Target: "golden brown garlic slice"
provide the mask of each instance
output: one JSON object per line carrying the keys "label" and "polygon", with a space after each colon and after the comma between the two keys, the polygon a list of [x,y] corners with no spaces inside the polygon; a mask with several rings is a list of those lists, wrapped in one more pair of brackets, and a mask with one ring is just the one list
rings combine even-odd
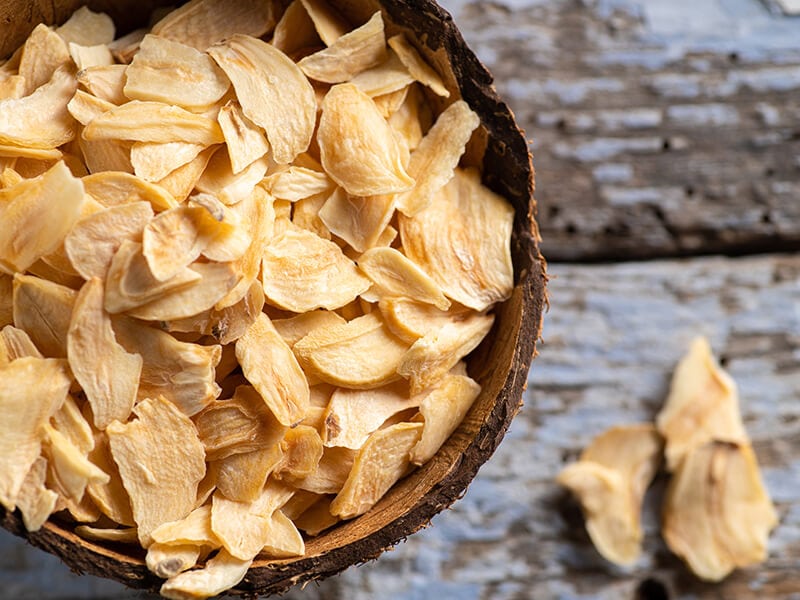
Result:
{"label": "golden brown garlic slice", "polygon": [[138,544],[137,532],[135,527],[125,528],[108,528],[94,527],[86,525],[80,525],[75,528],[75,533],[82,538],[87,540],[99,542],[108,542],[124,544]]}
{"label": "golden brown garlic slice", "polygon": [[245,376],[261,396],[264,402],[280,423],[285,426],[294,426],[303,419],[309,404],[309,391],[307,379],[292,351],[279,335],[266,314],[262,313],[246,333],[236,341],[236,355]]}
{"label": "golden brown garlic slice", "polygon": [[14,510],[17,498],[29,471],[33,466],[40,454],[44,431],[43,427],[49,419],[61,406],[66,399],[71,383],[67,364],[65,360],[24,357],[0,366],[0,378],[7,383],[0,388],[0,409],[5,417],[0,420],[0,498],[0,504],[10,511]]}
{"label": "golden brown garlic slice", "polygon": [[107,429],[112,455],[119,468],[123,483],[130,497],[139,540],[145,548],[152,542],[151,532],[160,525],[186,517],[193,510],[197,495],[197,488],[206,471],[204,448],[197,436],[193,423],[172,403],[162,398],[152,400],[148,399],[141,402],[133,409],[138,418],[125,424],[114,422]]}
{"label": "golden brown garlic slice", "polygon": [[438,73],[421,57],[417,51],[405,37],[401,34],[389,38],[388,44],[397,55],[404,66],[406,67],[413,78],[429,88],[438,95],[446,98],[450,95]]}
{"label": "golden brown garlic slice", "polygon": [[330,310],[339,308],[354,300],[357,296],[368,289],[370,285],[369,279],[359,272],[354,262],[345,256],[335,243],[321,238],[315,234],[295,227],[291,227],[275,237],[265,249],[262,266],[262,278],[265,293],[270,303],[287,310],[300,313],[322,308]]}
{"label": "golden brown garlic slice", "polygon": [[15,274],[13,282],[13,314],[15,327],[25,331],[39,350],[46,356],[52,358],[67,358],[67,334],[77,294],[74,290],[37,277]]}
{"label": "golden brown garlic slice", "polygon": [[378,429],[387,419],[410,408],[414,408],[420,405],[421,398],[410,396],[407,385],[399,382],[384,387],[362,390],[337,389],[332,395],[324,415],[324,423],[322,431],[322,438],[326,447],[339,446],[357,450],[362,447],[371,433]]}
{"label": "golden brown garlic slice", "polygon": [[373,433],[358,453],[352,470],[342,489],[331,504],[330,511],[333,515],[345,519],[361,515],[374,506],[401,477],[406,474],[409,464],[409,453],[419,440],[424,425],[418,423],[401,423]]}
{"label": "golden brown garlic slice", "polygon": [[212,45],[228,38],[237,33],[259,37],[271,31],[275,24],[278,4],[270,0],[230,0],[223,3],[213,0],[193,0],[170,12],[154,25],[152,29],[153,34],[188,45],[202,52]]}
{"label": "golden brown garlic slice", "polygon": [[357,389],[368,389],[388,383],[398,378],[397,369],[409,346],[397,338],[388,330],[379,315],[371,313],[341,325],[316,329],[294,345],[293,349],[306,370],[326,382],[343,387]]}
{"label": "golden brown garlic slice", "polygon": [[221,108],[217,118],[224,136],[233,174],[238,174],[254,162],[267,154],[270,148],[263,129],[257,126],[245,116],[241,106],[237,101],[230,101]]}
{"label": "golden brown garlic slice", "polygon": [[719,442],[710,442],[688,452],[677,467],[667,491],[663,513],[663,536],[671,550],[683,559],[695,574],[706,581],[720,581],[736,568],[756,564],[766,559],[768,534],[779,521],[760,476],[755,456],[750,446]]}
{"label": "golden brown garlic slice", "polygon": [[223,549],[205,564],[202,569],[183,572],[167,580],[160,588],[160,593],[163,597],[174,600],[196,600],[208,598],[221,594],[234,587],[245,577],[253,559],[243,560],[234,557]]}
{"label": "golden brown garlic slice", "polygon": [[83,137],[89,141],[109,139],[164,143],[169,142],[183,142],[209,146],[223,142],[224,138],[217,122],[206,117],[189,112],[181,108],[160,102],[133,100],[115,108],[95,118],[84,128]]}
{"label": "golden brown garlic slice", "polygon": [[358,450],[342,447],[329,447],[324,449],[322,456],[315,470],[304,478],[294,481],[294,485],[300,490],[304,490],[316,494],[338,494],[343,487],[352,469]]}
{"label": "golden brown garlic slice", "polygon": [[666,441],[665,452],[668,470],[674,471],[688,454],[707,443],[713,441],[747,444],[748,438],[740,416],[736,383],[717,363],[706,338],[698,338],[693,341],[688,354],[680,361],[674,373],[668,397],[656,420],[657,428]]}
{"label": "golden brown garlic slice", "polygon": [[310,475],[316,471],[323,454],[323,444],[319,434],[315,428],[301,424],[288,430],[280,444],[282,456],[274,471],[274,476],[279,479],[293,483]]}
{"label": "golden brown garlic slice", "polygon": [[394,133],[371,98],[351,84],[337,84],[325,95],[317,136],[322,164],[329,176],[353,196],[370,196],[403,192],[412,189],[415,180],[407,173],[403,163],[401,150]]}
{"label": "golden brown garlic slice", "polygon": [[73,176],[63,161],[59,161],[44,174],[37,178],[23,181],[11,187],[0,190],[0,217],[4,223],[0,233],[0,269],[12,274],[25,271],[39,259],[52,253],[58,248],[79,217],[84,198],[84,189],[81,181]]}
{"label": "golden brown garlic slice", "polygon": [[33,30],[26,41],[20,58],[19,73],[25,84],[24,96],[30,95],[37,89],[51,80],[56,70],[62,67],[68,70],[74,68],[68,47],[62,38],[47,25],[40,23]]}
{"label": "golden brown garlic slice", "polygon": [[416,394],[437,383],[460,361],[477,347],[489,332],[494,321],[494,315],[474,314],[462,320],[450,322],[415,341],[401,360],[397,367],[397,373],[409,380],[411,392]]}
{"label": "golden brown garlic slice", "polygon": [[107,484],[110,480],[109,475],[103,471],[88,459],[87,454],[83,452],[61,433],[48,424],[44,424],[44,429],[46,434],[47,452],[52,473],[58,483],[58,488],[72,501],[78,503],[83,499],[86,488],[90,483]]}
{"label": "golden brown garlic slice", "polygon": [[105,13],[92,12],[87,6],[82,6],[74,12],[64,24],[56,28],[56,32],[65,42],[91,46],[102,44],[110,44],[115,38],[115,28],[113,20]]}
{"label": "golden brown garlic slice", "polygon": [[221,44],[211,47],[209,53],[231,80],[244,113],[252,122],[265,130],[272,150],[272,156],[278,164],[288,164],[308,148],[316,126],[316,102],[313,89],[303,73],[293,61],[279,50],[263,41],[245,35],[235,34]]}
{"label": "golden brown garlic slice", "polygon": [[325,0],[300,0],[312,22],[319,36],[326,46],[331,46],[341,37],[352,29],[350,25],[339,12]]}
{"label": "golden brown garlic slice", "polygon": [[363,252],[379,244],[379,239],[390,223],[394,214],[395,204],[395,196],[391,194],[387,195],[366,197],[349,196],[342,188],[337,188],[328,198],[319,212],[319,217],[330,232],[345,240],[352,248],[359,252]]}
{"label": "golden brown garlic slice", "polygon": [[148,202],[154,211],[159,212],[178,206],[178,202],[166,189],[158,185],[147,182],[130,173],[109,171],[94,174],[87,176],[82,179],[86,193],[99,203],[109,208],[138,202]]}
{"label": "golden brown garlic slice", "polygon": [[207,146],[203,144],[191,143],[177,141],[164,143],[154,142],[134,142],[130,151],[130,161],[136,176],[148,182],[159,182],[176,170],[186,165],[195,159]]}
{"label": "golden brown garlic slice", "polygon": [[21,513],[26,530],[30,532],[38,531],[49,517],[55,511],[58,500],[58,494],[46,488],[45,481],[48,467],[47,460],[40,456],[34,463],[27,475],[16,499],[16,504]]}
{"label": "golden brown garlic slice", "polygon": [[218,462],[218,472],[217,489],[229,500],[245,503],[253,502],[258,499],[268,478],[282,460],[283,452],[278,443],[271,446],[265,446],[257,450],[240,454],[234,454],[223,459]]}
{"label": "golden brown garlic slice", "polygon": [[509,243],[515,210],[506,200],[482,185],[476,171],[456,168],[454,177],[438,194],[435,201],[413,217],[400,216],[400,233],[405,254],[430,275],[441,287],[448,297],[470,308],[481,311],[509,297],[513,288],[513,270]]}
{"label": "golden brown garlic slice", "polygon": [[643,534],[640,522],[641,505],[647,487],[655,474],[661,459],[662,441],[652,424],[643,424],[613,428],[596,437],[582,453],[579,461],[568,466],[559,474],[557,481],[575,494],[580,500],[586,520],[586,527],[594,545],[602,556],[612,562],[623,565],[633,564],[639,558]]}
{"label": "golden brown garlic slice", "polygon": [[[376,66],[361,72],[348,81],[366,94],[374,99],[379,109],[384,116],[388,117],[393,111],[390,107],[394,104],[399,105],[407,92],[408,86],[415,81],[394,51],[389,51],[385,60]],[[401,95],[394,97],[396,93]],[[388,95],[392,95],[391,100]]]}
{"label": "golden brown garlic slice", "polygon": [[126,81],[124,92],[129,99],[162,102],[195,111],[211,106],[221,99],[230,87],[230,83],[224,73],[208,55],[182,43],[155,35],[146,35],[141,42],[139,50],[126,71]]}
{"label": "golden brown garlic slice", "polygon": [[172,545],[153,543],[147,550],[145,561],[148,570],[158,577],[165,579],[175,576],[195,566],[203,552],[203,547],[196,545]]}
{"label": "golden brown garlic slice", "polygon": [[359,73],[377,65],[386,59],[386,42],[384,34],[384,23],[379,10],[363,25],[341,36],[326,48],[299,60],[298,65],[309,78],[318,81],[333,84],[348,81]]}
{"label": "golden brown garlic slice", "polygon": [[126,65],[107,65],[105,66],[97,66],[85,68],[77,73],[76,78],[80,84],[92,94],[105,101],[117,106],[124,104],[128,101],[123,92],[125,81]]}
{"label": "golden brown garlic slice", "polygon": [[450,302],[444,295],[441,289],[432,278],[399,251],[390,247],[382,247],[369,249],[358,258],[358,265],[374,283],[373,291],[380,297],[394,297],[409,298],[418,302],[435,305],[439,309],[445,312],[450,306]]}

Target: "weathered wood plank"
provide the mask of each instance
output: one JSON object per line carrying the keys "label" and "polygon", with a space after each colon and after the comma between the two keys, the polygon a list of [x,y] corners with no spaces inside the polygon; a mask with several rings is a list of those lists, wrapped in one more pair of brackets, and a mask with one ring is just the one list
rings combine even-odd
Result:
{"label": "weathered wood plank", "polygon": [[720,253],[792,250],[800,249],[800,185],[797,181],[800,164],[800,21],[769,12],[760,1],[610,0],[583,3],[576,0],[507,0],[491,1],[445,0],[466,38],[496,77],[498,90],[508,100],[533,142],[544,254],[552,260],[578,261]]}
{"label": "weathered wood plank", "polygon": [[[614,599],[663,598],[655,593],[665,588],[670,597],[691,597],[704,600],[758,596],[766,600],[800,597],[800,401],[800,255],[732,259],[714,258],[601,266],[552,265],[551,310],[545,321],[544,343],[530,375],[526,403],[495,456],[484,466],[464,497],[447,513],[437,516],[431,526],[375,561],[285,596],[291,600],[365,600],[378,597],[406,600],[425,598],[487,600],[546,598]],[[738,572],[720,585],[700,584],[667,550],[658,536],[658,501],[666,480],[662,475],[648,495],[645,512],[646,548],[642,561],[628,572],[611,567],[592,548],[576,505],[552,479],[598,433],[611,425],[653,419],[665,397],[673,368],[694,335],[707,334],[741,388],[742,411],[768,487],[778,507],[781,521],[771,539],[769,560],[762,566]],[[25,554],[19,542],[0,532],[0,580],[25,596],[63,600],[99,584],[104,592],[87,597],[142,598],[91,578],[74,579],[52,558],[38,552]],[[51,580],[32,576],[22,563],[30,559],[55,570]],[[66,582],[63,592],[48,586],[53,580]]]}

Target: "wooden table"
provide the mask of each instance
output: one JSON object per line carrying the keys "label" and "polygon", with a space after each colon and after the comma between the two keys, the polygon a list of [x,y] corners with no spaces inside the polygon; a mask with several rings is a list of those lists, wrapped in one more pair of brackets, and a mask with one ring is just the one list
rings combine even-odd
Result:
{"label": "wooden table", "polygon": [[[533,140],[544,250],[550,261],[552,307],[546,318],[543,343],[532,370],[524,406],[493,459],[484,466],[463,499],[424,530],[375,561],[285,596],[290,600],[366,600],[371,598],[457,600],[733,598],[800,599],[800,38],[800,22],[771,15],[758,0],[506,0],[474,3],[446,0],[465,36],[497,77],[497,84]],[[621,570],[604,561],[591,546],[578,507],[552,479],[596,435],[611,425],[652,420],[663,402],[674,365],[697,334],[706,334],[740,388],[743,415],[780,518],[765,565],[737,572],[718,585],[701,584],[669,553],[658,534],[658,507],[666,479],[660,476],[645,500],[645,555],[633,569]],[[72,575],[53,559],[1,533],[0,538],[0,598],[140,598],[109,582]]]}

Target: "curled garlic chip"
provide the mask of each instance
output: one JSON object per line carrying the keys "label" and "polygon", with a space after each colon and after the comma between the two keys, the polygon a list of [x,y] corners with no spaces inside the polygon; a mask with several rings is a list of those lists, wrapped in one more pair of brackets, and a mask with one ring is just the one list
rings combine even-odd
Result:
{"label": "curled garlic chip", "polygon": [[224,550],[220,550],[218,554],[209,560],[202,569],[183,572],[167,580],[160,588],[160,593],[163,597],[175,600],[188,600],[211,597],[223,593],[238,584],[245,576],[254,559],[243,560],[236,558]]}
{"label": "curled garlic chip", "polygon": [[681,557],[696,575],[707,581],[720,581],[736,568],[756,564],[767,559],[767,536],[779,521],[760,476],[755,456],[749,445],[720,442],[711,442],[691,450],[679,464],[668,487],[663,514],[663,536],[671,550]]}
{"label": "curled garlic chip", "polygon": [[148,399],[141,402],[134,409],[137,419],[125,424],[114,422],[107,429],[112,455],[119,468],[123,483],[130,497],[140,542],[146,547],[152,542],[151,532],[161,524],[186,517],[193,509],[197,494],[197,487],[205,472],[204,450],[193,424],[174,404],[162,398]]}
{"label": "curled garlic chip", "polygon": [[424,421],[424,426],[420,440],[411,451],[410,458],[412,463],[420,465],[430,460],[463,420],[472,405],[480,393],[481,386],[467,376],[450,373],[430,390],[422,394],[422,398],[417,397],[420,413]]}
{"label": "curled garlic chip", "polygon": [[270,147],[263,130],[257,126],[245,116],[239,102],[231,101],[221,108],[218,117],[218,121],[224,136],[231,164],[233,174],[238,174],[254,162],[269,152]]}
{"label": "curled garlic chip", "polygon": [[748,440],[740,415],[736,383],[718,364],[712,355],[710,346],[706,338],[698,338],[693,341],[689,352],[679,363],[674,373],[668,398],[656,420],[659,431],[666,441],[665,451],[668,470],[675,470],[683,459],[695,449],[711,441],[747,444]]}
{"label": "curled garlic chip", "polygon": [[340,84],[331,88],[324,98],[318,133],[321,161],[323,166],[330,177],[351,194],[357,196],[368,196],[404,192],[414,187],[414,180],[404,168],[400,150],[394,133],[370,97],[351,84]]}
{"label": "curled garlic chip", "polygon": [[367,389],[379,386],[399,378],[397,369],[408,349],[408,345],[392,335],[378,315],[371,313],[343,324],[314,330],[296,344],[293,349],[304,367],[323,381],[343,387],[357,389]]}
{"label": "curled garlic chip", "polygon": [[[0,144],[46,149],[54,149],[74,139],[77,127],[77,123],[67,110],[67,105],[76,91],[78,83],[66,68],[59,68],[53,74],[52,78],[29,96],[0,100]],[[46,120],[40,117],[47,115]]]}
{"label": "curled garlic chip", "polygon": [[326,48],[299,61],[298,65],[309,78],[326,83],[339,83],[347,81],[359,73],[376,65],[383,61],[386,56],[386,42],[384,34],[384,24],[379,10],[370,19],[367,23],[343,35]]}
{"label": "curled garlic chip", "polygon": [[259,37],[267,33],[275,26],[277,3],[261,0],[230,0],[223,3],[213,0],[193,0],[170,12],[152,27],[152,34],[189,45],[202,52],[212,45],[228,38],[237,33]]}
{"label": "curled garlic chip", "polygon": [[572,491],[580,500],[586,519],[586,526],[593,543],[602,556],[612,562],[623,565],[633,564],[639,558],[643,534],[640,522],[641,505],[645,492],[659,465],[662,446],[661,438],[651,424],[612,428],[594,439],[581,455],[580,460],[568,466],[559,474],[557,481]]}
{"label": "curled garlic chip", "polygon": [[399,197],[398,204],[399,211],[408,216],[413,216],[428,206],[437,192],[453,177],[455,168],[473,132],[480,124],[479,118],[462,99],[450,105],[439,117],[411,155],[408,164],[408,174],[416,180],[414,188]]}

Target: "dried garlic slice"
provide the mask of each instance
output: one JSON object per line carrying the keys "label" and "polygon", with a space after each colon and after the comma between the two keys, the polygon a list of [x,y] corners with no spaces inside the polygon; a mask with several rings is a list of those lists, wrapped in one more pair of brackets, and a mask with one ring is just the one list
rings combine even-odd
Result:
{"label": "dried garlic slice", "polygon": [[58,248],[79,217],[84,198],[84,189],[80,179],[73,177],[63,160],[59,162],[38,178],[23,181],[11,187],[0,190],[0,217],[4,223],[0,233],[0,269],[12,274],[25,271],[39,259],[52,253]]}
{"label": "dried garlic slice", "polygon": [[293,349],[307,371],[317,376],[323,381],[343,387],[357,389],[367,389],[388,383],[398,378],[397,368],[408,350],[408,346],[389,332],[382,320],[376,313],[370,313],[341,325],[316,329],[294,345]]}
{"label": "dried garlic slice", "polygon": [[124,104],[129,100],[124,94],[124,89],[126,69],[126,65],[107,65],[105,66],[95,66],[86,68],[78,72],[76,76],[78,82],[92,94],[105,101],[117,106]]}
{"label": "dried garlic slice", "polygon": [[749,443],[741,418],[736,383],[718,364],[712,354],[709,342],[704,338],[696,338],[692,343],[688,353],[679,363],[674,373],[668,398],[656,419],[657,428],[666,440],[665,454],[668,468],[671,472],[676,469],[684,458],[697,448],[711,441],[738,443],[745,444]]}
{"label": "dried garlic slice", "polygon": [[208,146],[223,142],[224,138],[217,121],[187,111],[179,107],[159,102],[132,100],[97,117],[88,124],[83,132],[83,137],[89,141],[110,139],[165,143],[170,142],[184,142]]}
{"label": "dried garlic slice", "polygon": [[336,325],[347,323],[341,316],[334,312],[325,310],[315,310],[300,314],[295,317],[273,321],[273,325],[278,332],[287,344],[293,348],[295,344],[312,331],[318,328],[327,328]]}
{"label": "dried garlic slice", "polygon": [[346,305],[370,287],[370,280],[359,272],[354,262],[347,258],[336,244],[308,231],[292,227],[275,237],[265,249],[262,266],[262,279],[264,290],[269,302],[281,308],[301,313],[321,308],[332,310]]}
{"label": "dried garlic slice", "polygon": [[233,174],[237,175],[254,162],[269,153],[270,147],[263,130],[257,126],[245,116],[240,104],[235,101],[230,101],[221,108],[218,117],[218,122],[222,130],[229,156]]}
{"label": "dried garlic slice", "polygon": [[430,88],[435,93],[440,96],[447,98],[450,94],[439,75],[420,55],[405,37],[401,34],[389,38],[388,44],[397,55],[402,63],[408,70],[415,80]]}
{"label": "dried garlic slice", "polygon": [[270,535],[268,540],[263,546],[259,556],[276,559],[281,558],[289,558],[305,555],[305,544],[302,536],[293,522],[280,510],[276,510],[270,518]]}
{"label": "dried garlic slice", "polygon": [[101,279],[93,278],[83,286],[76,299],[67,337],[67,351],[70,367],[85,393],[94,417],[94,425],[102,431],[114,420],[125,422],[129,416],[136,400],[143,361],[141,355],[128,353],[116,340],[110,317],[103,308],[104,287]]}
{"label": "dried garlic slice", "polygon": [[107,14],[94,12],[86,6],[82,6],[75,11],[65,23],[56,29],[56,33],[67,43],[74,43],[86,46],[92,46],[102,44],[109,44],[114,40],[116,31],[113,20]]}
{"label": "dried garlic slice", "polygon": [[92,463],[82,451],[71,442],[65,436],[46,422],[43,427],[46,435],[52,470],[61,490],[74,502],[80,502],[83,498],[87,485],[91,483],[106,484],[110,481],[110,476]]}
{"label": "dried garlic slice", "polygon": [[431,276],[441,287],[448,297],[472,309],[483,311],[495,303],[507,299],[513,290],[513,269],[509,242],[513,225],[514,209],[507,201],[481,184],[478,173],[471,170],[456,169],[454,178],[441,191],[431,205],[411,218],[401,215],[399,220],[402,243],[405,254]]}
{"label": "dried garlic slice", "polygon": [[162,187],[145,181],[129,173],[108,171],[94,174],[82,178],[86,193],[102,205],[108,208],[138,202],[148,202],[156,212],[166,210],[175,207],[178,203],[174,197]]}
{"label": "dried garlic slice", "polygon": [[138,540],[136,528],[118,528],[114,529],[93,527],[85,525],[80,525],[75,528],[75,533],[82,538],[93,541],[118,543],[123,544],[137,544]]}
{"label": "dried garlic slice", "polygon": [[323,496],[313,505],[294,520],[295,525],[309,535],[314,536],[318,535],[323,531],[331,527],[339,522],[340,518],[331,514],[331,507],[332,499],[328,496]]}
{"label": "dried garlic slice", "polygon": [[326,48],[299,60],[298,65],[310,79],[327,83],[341,83],[349,80],[359,73],[377,65],[385,60],[387,53],[383,19],[379,10],[363,25],[343,35]]}
{"label": "dried garlic slice", "polygon": [[115,319],[114,327],[118,340],[130,352],[141,355],[144,360],[138,395],[140,399],[162,396],[176,405],[188,416],[193,416],[218,397],[221,390],[215,380],[215,368],[221,359],[221,346],[207,346],[179,341],[169,334],[147,326],[131,319]]}
{"label": "dried garlic slice", "polygon": [[224,548],[232,555],[243,560],[253,559],[270,539],[272,514],[287,502],[294,492],[292,488],[275,481],[270,481],[255,502],[247,503],[234,502],[217,493],[212,497],[211,520],[212,529]]}
{"label": "dried garlic slice", "polygon": [[0,422],[0,502],[9,512],[14,510],[16,501],[27,475],[39,456],[44,432],[43,427],[51,416],[57,411],[66,399],[71,383],[66,362],[62,360],[24,357],[0,366],[0,378],[7,383],[0,388],[0,409],[5,416]]}
{"label": "dried garlic slice", "polygon": [[175,170],[166,177],[158,182],[158,185],[171,194],[178,203],[185,201],[193,191],[203,175],[205,170],[213,157],[219,148],[218,146],[212,146],[199,154],[196,158],[185,165]]}
{"label": "dried garlic slice", "polygon": [[75,43],[69,43],[69,53],[78,69],[82,70],[93,67],[106,67],[114,64],[114,59],[108,46],[104,44],[89,46],[80,45]]}
{"label": "dried garlic slice", "polygon": [[287,55],[291,55],[306,48],[318,47],[322,45],[322,41],[316,31],[314,23],[300,0],[293,0],[286,8],[275,27],[270,43]]}
{"label": "dried garlic slice", "polygon": [[274,473],[276,478],[293,483],[310,475],[316,471],[323,454],[323,444],[319,434],[315,428],[301,424],[288,430],[280,444],[282,455],[281,461],[276,467]]}
{"label": "dried garlic slice", "polygon": [[134,519],[129,496],[123,484],[119,469],[111,454],[108,436],[105,432],[98,432],[95,437],[94,447],[89,454],[89,460],[108,475],[110,480],[106,483],[90,482],[86,489],[87,495],[102,513],[113,521],[127,527],[132,527],[136,524]]}
{"label": "dried garlic slice", "polygon": [[223,549],[214,557],[210,559],[202,569],[187,571],[169,579],[161,586],[160,591],[161,596],[173,600],[198,600],[212,597],[227,591],[237,585],[245,576],[254,559],[244,560],[235,558]]}
{"label": "dried garlic slice", "polygon": [[58,498],[58,494],[46,488],[45,482],[48,466],[47,460],[40,456],[33,464],[27,474],[16,499],[16,506],[20,510],[25,527],[28,532],[38,532],[51,514],[55,511]]}
{"label": "dried garlic slice", "polygon": [[133,144],[130,154],[130,159],[136,176],[148,182],[156,182],[160,181],[176,170],[194,160],[207,147],[201,144],[182,142],[168,142],[164,143],[150,142],[138,142]]}
{"label": "dried garlic slice", "polygon": [[184,518],[163,524],[154,529],[151,536],[154,542],[165,545],[177,546],[188,545],[203,546],[220,549],[221,545],[211,528],[211,504],[207,503],[193,510]]}
{"label": "dried garlic slice", "polygon": [[357,452],[353,449],[342,447],[329,447],[324,449],[322,456],[314,472],[305,477],[294,482],[298,489],[320,494],[338,494],[343,487],[353,466]]}
{"label": "dried garlic slice", "polygon": [[247,379],[258,392],[279,423],[285,426],[294,426],[303,419],[309,404],[309,391],[307,379],[292,351],[275,329],[267,315],[262,313],[244,335],[236,341],[236,356]]}
{"label": "dried garlic slice", "polygon": [[170,12],[151,28],[153,34],[188,45],[202,52],[214,44],[229,38],[235,34],[244,34],[260,37],[270,32],[276,23],[276,12],[279,8],[279,4],[270,0],[229,0],[223,3],[216,0],[193,0]]}
{"label": "dried garlic slice", "polygon": [[356,450],[362,447],[370,435],[391,417],[410,408],[417,408],[422,398],[410,396],[407,385],[396,383],[391,385],[372,389],[362,390],[338,389],[333,393],[324,415],[324,423],[321,433],[326,447],[337,446]]}
{"label": "dried garlic slice", "polygon": [[111,424],[107,429],[112,455],[119,468],[123,483],[130,496],[134,519],[138,527],[138,538],[145,548],[152,542],[151,532],[161,524],[184,518],[193,510],[197,495],[197,488],[205,473],[204,450],[193,424],[175,405],[163,398],[143,400],[134,409],[137,419],[125,424],[117,422]]}
{"label": "dried garlic slice", "polygon": [[28,357],[37,358],[44,358],[43,356],[35,346],[26,332],[10,325],[3,328],[0,332],[0,363],[4,364],[12,362],[20,358]]}
{"label": "dried garlic slice", "polygon": [[50,421],[53,427],[62,434],[75,446],[83,453],[88,453],[95,448],[94,432],[91,426],[81,411],[73,396],[68,396],[61,408],[54,414]]}
{"label": "dried garlic slice", "polygon": [[331,46],[341,37],[347,34],[352,28],[348,22],[325,0],[301,0],[302,4],[314,25],[321,39],[327,46]]}
{"label": "dried garlic slice", "polygon": [[96,277],[105,280],[114,256],[124,241],[134,242],[140,240],[144,228],[153,217],[153,211],[150,202],[138,201],[107,208],[82,219],[76,223],[64,241],[66,252],[73,267],[86,280]]}
{"label": "dried garlic slice", "polygon": [[450,373],[442,381],[426,394],[421,400],[417,399],[424,422],[424,427],[421,438],[417,445],[411,450],[410,459],[413,464],[421,465],[429,461],[463,421],[468,411],[480,393],[482,387],[469,377]]}
{"label": "dried garlic slice", "polygon": [[462,320],[474,312],[470,309],[457,305],[452,306],[448,311],[442,311],[429,304],[424,304],[404,298],[381,298],[378,304],[381,313],[389,329],[397,336],[410,344],[412,344],[424,336],[440,329],[445,325],[449,323]]}
{"label": "dried garlic slice", "polygon": [[303,167],[291,166],[289,168],[276,174],[269,176],[264,182],[268,190],[275,198],[287,200],[294,202],[330,191],[333,186],[331,181],[324,172]]}
{"label": "dried garlic slice", "polygon": [[422,303],[432,304],[444,312],[450,307],[450,302],[444,295],[440,287],[421,269],[396,249],[389,247],[367,249],[358,259],[358,266],[372,281],[378,294],[382,297],[398,297],[409,298]]}
{"label": "dried garlic slice", "polygon": [[179,106],[189,110],[197,111],[215,104],[222,98],[230,87],[230,83],[224,73],[208,55],[182,43],[155,35],[146,35],[141,42],[139,50],[126,70],[126,81],[124,92],[129,99],[155,101]]}
{"label": "dried garlic slice", "polygon": [[244,113],[252,122],[264,129],[272,149],[272,155],[277,164],[288,164],[308,148],[316,126],[316,101],[313,88],[297,65],[278,49],[258,39],[239,34],[230,37],[223,43],[207,50],[231,80]]}
{"label": "dried garlic slice", "polygon": [[767,540],[769,533],[778,523],[777,515],[760,476],[755,456],[750,446],[719,442],[710,442],[689,451],[677,467],[667,490],[664,509],[662,534],[670,549],[683,559],[695,574],[707,581],[720,581],[736,568],[748,566],[764,561],[767,556]]}
{"label": "dried garlic slice", "polygon": [[247,386],[239,386],[231,399],[217,400],[208,405],[193,418],[200,439],[205,448],[207,460],[214,461],[226,458],[235,454],[249,453],[264,448],[270,448],[279,443],[286,433],[286,427],[280,424],[266,407],[262,398],[254,388]]}
{"label": "dried garlic slice", "polygon": [[440,329],[432,331],[416,341],[402,358],[396,370],[403,377],[409,380],[412,394],[416,394],[435,384],[460,361],[477,347],[489,332],[494,321],[494,315],[486,315],[476,314],[459,321],[448,323]]}
{"label": "dried garlic slice", "polygon": [[194,545],[170,545],[154,543],[147,550],[145,564],[150,572],[163,579],[167,579],[194,567],[197,563],[202,553],[202,547]]}
{"label": "dried garlic slice", "polygon": [[557,481],[572,491],[580,500],[586,519],[586,526],[593,543],[601,555],[611,562],[622,565],[631,565],[639,558],[643,536],[640,521],[641,506],[645,492],[661,461],[662,440],[651,424],[638,425],[613,428],[596,437],[582,453],[579,461],[568,466],[559,474]]}
{"label": "dried garlic slice", "polygon": [[231,455],[218,462],[219,469],[217,484],[217,488],[227,499],[238,502],[249,503],[257,500],[265,486],[267,479],[281,460],[283,453],[278,443],[271,446],[245,453]]}
{"label": "dried garlic slice", "polygon": [[342,489],[330,505],[330,513],[343,519],[353,518],[366,512],[376,504],[386,493],[407,471],[409,464],[409,452],[418,443],[424,425],[417,423],[401,423],[373,433],[358,453],[352,470]]}
{"label": "dried garlic slice", "polygon": [[196,190],[213,196],[224,204],[231,206],[239,203],[251,195],[264,177],[270,165],[268,158],[264,157],[258,159],[237,174],[233,173],[230,161],[227,152],[219,151],[213,156],[202,175],[196,183]]}
{"label": "dried garlic slice", "polygon": [[340,84],[332,87],[326,95],[322,105],[322,114],[317,134],[322,164],[329,176],[351,194],[357,196],[368,196],[397,193],[409,190],[414,186],[414,180],[404,169],[401,151],[394,133],[371,98],[351,84]]}
{"label": "dried garlic slice", "polygon": [[[375,67],[363,71],[350,79],[350,83],[374,99],[379,96],[405,90],[414,80],[395,52],[389,51],[386,59]],[[382,110],[382,114],[388,116],[386,112]]]}
{"label": "dried garlic slice", "polygon": [[67,70],[74,68],[67,45],[61,37],[45,24],[39,23],[33,30],[24,44],[20,58],[19,73],[25,84],[24,97],[33,93],[40,87],[50,81],[56,70],[63,67]]}
{"label": "dried garlic slice", "polygon": [[73,308],[77,294],[74,290],[41,278],[16,274],[13,281],[13,317],[15,326],[25,331],[39,350],[46,356],[52,358],[66,358],[67,333]]}
{"label": "dried garlic slice", "polygon": [[441,113],[434,124],[411,155],[408,165],[408,174],[416,180],[414,188],[398,198],[398,209],[407,216],[413,216],[423,210],[432,202],[434,197],[447,183],[453,176],[455,168],[473,133],[480,123],[480,119],[463,100],[458,100]]}
{"label": "dried garlic slice", "polygon": [[203,276],[196,271],[186,267],[166,281],[158,281],[153,275],[143,253],[142,244],[124,240],[114,256],[107,274],[104,307],[110,314],[118,314],[163,298],[168,293],[185,287],[200,280]]}
{"label": "dried garlic slice", "polygon": [[341,188],[337,188],[330,196],[319,211],[319,217],[325,225],[331,232],[344,240],[354,249],[359,252],[363,252],[377,244],[380,237],[391,221],[395,211],[395,196],[391,194],[386,195],[366,197],[350,196]]}

